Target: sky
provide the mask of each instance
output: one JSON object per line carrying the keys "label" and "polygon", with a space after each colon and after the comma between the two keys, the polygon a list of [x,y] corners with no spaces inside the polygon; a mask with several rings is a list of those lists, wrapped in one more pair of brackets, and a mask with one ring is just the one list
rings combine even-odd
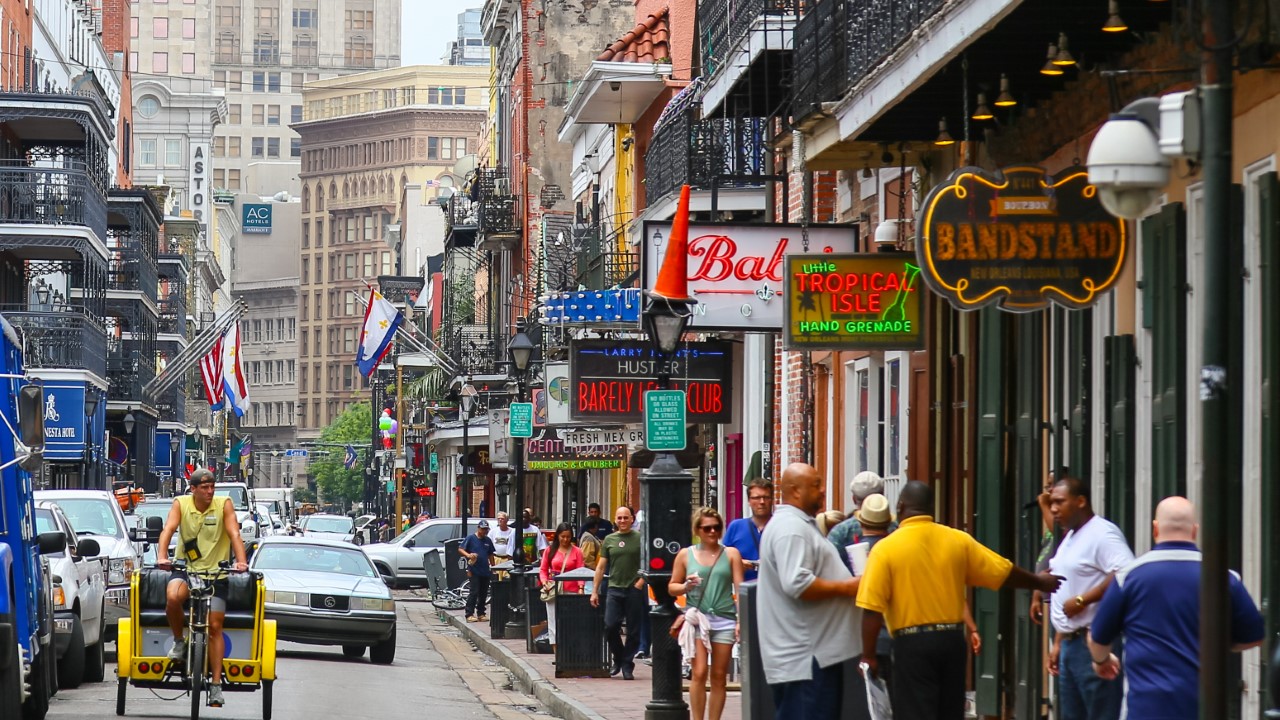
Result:
{"label": "sky", "polygon": [[480,8],[484,0],[402,0],[402,33],[401,52],[403,65],[426,64],[440,64],[446,53],[449,42],[457,38],[457,15],[467,9]]}

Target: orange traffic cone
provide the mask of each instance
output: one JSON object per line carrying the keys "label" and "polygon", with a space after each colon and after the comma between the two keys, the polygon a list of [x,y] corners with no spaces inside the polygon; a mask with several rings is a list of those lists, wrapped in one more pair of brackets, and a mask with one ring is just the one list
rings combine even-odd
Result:
{"label": "orange traffic cone", "polygon": [[650,294],[669,300],[691,300],[688,288],[688,237],[690,193],[690,186],[684,185],[681,190],[679,204],[673,220],[670,240],[655,285]]}

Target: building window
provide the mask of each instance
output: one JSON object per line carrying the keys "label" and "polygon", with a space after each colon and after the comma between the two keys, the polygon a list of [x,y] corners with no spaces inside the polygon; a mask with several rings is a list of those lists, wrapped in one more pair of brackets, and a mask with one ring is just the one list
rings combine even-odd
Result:
{"label": "building window", "polygon": [[274,384],[273,362],[269,361],[264,362],[265,368],[265,381],[267,385]]}
{"label": "building window", "polygon": [[285,332],[285,318],[278,318],[276,322],[276,330],[279,340],[283,341],[287,339]]}
{"label": "building window", "polygon": [[214,137],[212,145],[212,149],[214,157],[225,157],[226,153],[226,138],[222,137]]}
{"label": "building window", "polygon": [[152,72],[156,74],[168,74],[168,52],[154,52],[152,55]]}
{"label": "building window", "polygon": [[461,105],[465,104],[466,87],[433,87],[428,89],[428,104],[439,105]]}
{"label": "building window", "polygon": [[392,275],[392,256],[389,251],[382,252],[381,265],[381,275]]}
{"label": "building window", "polygon": [[223,31],[218,34],[216,53],[218,62],[223,63],[234,63],[239,62],[239,48],[238,35],[230,31]]}
{"label": "building window", "polygon": [[264,30],[277,30],[279,25],[279,11],[278,7],[272,6],[263,6],[261,5],[256,8],[256,28]]}
{"label": "building window", "polygon": [[265,112],[265,106],[261,104],[256,104],[252,106],[252,123],[256,125],[260,125],[264,124]]}
{"label": "building window", "polygon": [[277,93],[281,92],[281,73],[277,72],[267,73],[267,92]]}
{"label": "building window", "polygon": [[280,139],[275,137],[267,138],[267,156],[270,158],[280,158]]}
{"label": "building window", "polygon": [[[303,106],[299,105],[291,105],[291,123],[299,123],[303,121]],[[295,88],[296,91],[301,88]]]}
{"label": "building window", "polygon": [[280,123],[280,105],[269,105],[267,108],[267,114],[266,123],[269,125],[274,125],[278,126]]}
{"label": "building window", "polygon": [[362,35],[356,35],[347,38],[345,44],[345,64],[349,67],[373,67],[373,43],[369,41]]}
{"label": "building window", "polygon": [[169,19],[166,17],[155,17],[153,20],[153,37],[156,39],[168,39],[168,27]]}
{"label": "building window", "polygon": [[238,2],[230,5],[219,4],[216,11],[217,26],[220,28],[228,28],[239,29],[241,24],[240,15],[241,10]]}
{"label": "building window", "polygon": [[[355,351],[355,329],[350,327],[343,329],[343,351],[349,353]],[[344,367],[351,367],[351,365],[347,365]]]}
{"label": "building window", "polygon": [[228,172],[228,176],[227,189],[234,190],[241,190],[241,170],[237,169],[230,169]]}
{"label": "building window", "polygon": [[349,292],[344,295],[344,314],[347,316],[353,316],[356,314],[355,305],[355,299],[352,293]]}
{"label": "building window", "polygon": [[143,166],[153,167],[158,164],[158,141],[155,139],[140,139],[139,144],[139,164]]}
{"label": "building window", "polygon": [[129,71],[136,74],[139,70],[139,56],[138,52],[129,52]]}
{"label": "building window", "polygon": [[160,104],[157,98],[151,95],[146,95],[137,102],[136,107],[138,114],[145,119],[149,119],[155,117],[158,113],[160,109]]}
{"label": "building window", "polygon": [[182,22],[182,33],[183,39],[196,39],[196,22],[194,18],[184,18]]}
{"label": "building window", "polygon": [[286,338],[290,340],[294,340],[296,336],[296,318],[287,318],[288,338]]}
{"label": "building window", "polygon": [[297,8],[293,10],[293,27],[297,29],[313,29],[317,27],[316,23],[317,19],[317,10],[312,8]]}
{"label": "building window", "polygon": [[255,361],[251,363],[251,374],[253,383],[259,385],[262,383],[261,370],[261,366],[259,362]]}
{"label": "building window", "polygon": [[373,28],[373,12],[361,10],[347,10],[345,14],[345,30],[368,30]]}
{"label": "building window", "polygon": [[266,73],[261,71],[254,71],[252,77],[252,92],[265,92],[266,88]]}
{"label": "building window", "polygon": [[441,159],[448,160],[453,158],[453,138],[445,137],[440,139],[440,153]]}
{"label": "building window", "polygon": [[253,342],[262,342],[262,335],[261,320],[254,320],[252,323],[252,334]]}
{"label": "building window", "polygon": [[254,63],[260,65],[272,65],[279,64],[279,43],[276,35],[272,33],[259,33],[255,35],[254,44]]}
{"label": "building window", "polygon": [[[294,35],[293,44],[293,65],[298,66],[315,66],[318,62],[318,45],[315,35],[308,33],[300,33]],[[301,89],[300,83],[295,88],[295,92]]]}
{"label": "building window", "polygon": [[170,167],[180,167],[182,164],[181,139],[166,139],[165,144],[165,166]]}
{"label": "building window", "polygon": [[352,390],[354,386],[354,370],[353,366],[348,364],[343,366],[342,390]]}
{"label": "building window", "polygon": [[301,138],[292,138],[290,141],[290,156],[296,158],[301,158]]}
{"label": "building window", "polygon": [[256,158],[261,158],[265,156],[265,145],[264,138],[260,137],[255,137],[251,139],[251,157]]}
{"label": "building window", "polygon": [[228,119],[228,123],[232,125],[239,125],[242,121],[242,106],[237,103],[235,104],[229,104],[228,108],[229,112]]}
{"label": "building window", "polygon": [[356,272],[356,256],[352,253],[344,254],[344,279],[354,279]]}
{"label": "building window", "polygon": [[130,37],[135,39],[139,37],[140,22],[138,17],[132,17],[130,24]]}
{"label": "building window", "polygon": [[467,152],[467,138],[454,138],[454,150],[458,158],[461,158],[465,156]]}
{"label": "building window", "polygon": [[427,137],[427,160],[438,160],[440,152],[439,147],[439,138],[433,137]]}
{"label": "building window", "polygon": [[182,72],[185,74],[194,74],[196,71],[196,55],[193,53],[182,53]]}
{"label": "building window", "polygon": [[229,138],[228,153],[228,157],[237,158],[241,157],[241,147],[242,137],[237,136]]}

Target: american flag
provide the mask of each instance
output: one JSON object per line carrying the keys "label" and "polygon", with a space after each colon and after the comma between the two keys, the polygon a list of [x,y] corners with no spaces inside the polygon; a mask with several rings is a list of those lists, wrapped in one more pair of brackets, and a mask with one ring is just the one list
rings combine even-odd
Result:
{"label": "american flag", "polygon": [[222,338],[220,337],[215,343],[210,352],[201,359],[199,364],[206,397],[213,410],[222,409],[224,402],[224,392],[222,378]]}

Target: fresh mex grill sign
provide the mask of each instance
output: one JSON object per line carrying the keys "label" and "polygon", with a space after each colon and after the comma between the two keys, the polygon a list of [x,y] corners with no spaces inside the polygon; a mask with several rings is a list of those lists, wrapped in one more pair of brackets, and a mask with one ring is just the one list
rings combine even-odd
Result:
{"label": "fresh mex grill sign", "polygon": [[565,445],[556,428],[547,428],[526,441],[526,469],[533,471],[552,470],[616,469],[622,466],[625,455],[625,447],[617,445],[581,446],[570,447]]}
{"label": "fresh mex grill sign", "polygon": [[788,257],[786,261],[787,293],[785,335],[787,350],[918,350],[924,347],[922,290],[918,267],[912,255],[894,254],[832,254],[819,257]]}
{"label": "fresh mex grill sign", "polygon": [[1008,311],[1034,311],[1055,303],[1070,308],[1086,308],[1113,285],[1123,268],[1127,248],[1125,223],[1105,211],[1083,167],[1072,167],[1051,178],[1042,167],[1010,167],[994,174],[975,168],[963,168],[953,173],[946,182],[934,188],[926,198],[917,230],[917,255],[926,283],[960,309],[972,309],[993,303]]}
{"label": "fresh mex grill sign", "polygon": [[[571,387],[570,414],[575,421],[637,423],[643,422],[643,392],[659,388],[656,379],[661,361],[648,341],[581,340],[572,342],[570,370]],[[682,343],[671,363],[670,372],[675,388],[686,391],[686,411],[688,423],[729,423],[732,415],[732,396],[733,352],[731,343],[714,341]]]}

